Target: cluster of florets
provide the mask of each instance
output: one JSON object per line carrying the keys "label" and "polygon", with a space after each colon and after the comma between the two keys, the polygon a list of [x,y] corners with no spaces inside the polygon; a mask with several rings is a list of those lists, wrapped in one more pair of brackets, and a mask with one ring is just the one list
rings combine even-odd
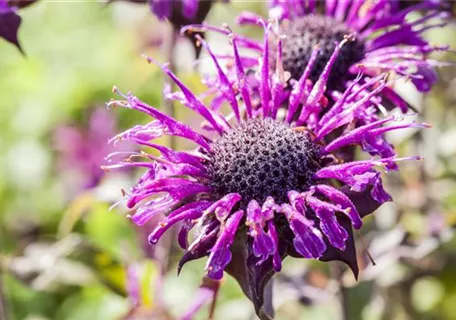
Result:
{"label": "cluster of florets", "polygon": [[[427,124],[411,123],[388,114],[388,109],[395,106],[406,112],[407,104],[392,90],[386,71],[410,78],[419,91],[428,91],[437,78],[433,69],[439,63],[427,57],[429,53],[446,48],[433,47],[421,37],[423,30],[437,25],[426,25],[433,17],[447,18],[433,1],[403,10],[389,1],[364,2],[326,1],[323,15],[318,15],[316,1],[310,0],[291,8],[288,1],[271,1],[272,23],[250,13],[241,14],[239,23],[263,25],[265,37],[261,43],[234,33],[229,29],[202,24],[185,27],[182,32],[201,32],[210,30],[227,35],[233,49],[227,54],[216,54],[202,38],[197,36],[199,42],[208,53],[215,66],[216,76],[205,82],[214,95],[209,107],[174,75],[167,65],[160,66],[179,88],[178,92],[165,92],[166,98],[177,101],[204,118],[204,128],[219,135],[214,138],[198,132],[129,94],[125,95],[116,90],[124,99],[108,103],[142,111],[156,119],[146,125],[138,125],[117,136],[114,141],[125,140],[158,150],[161,155],[156,156],[142,152],[132,152],[129,157],[108,167],[145,167],[146,172],[132,189],[126,193],[128,207],[137,209],[131,219],[140,226],[159,213],[166,216],[150,235],[149,240],[154,245],[170,227],[180,223],[179,244],[186,251],[179,264],[179,270],[188,261],[208,256],[206,268],[209,278],[221,279],[225,270],[235,276],[257,308],[261,307],[264,287],[273,273],[281,269],[282,260],[287,256],[329,260],[341,260],[347,263],[356,275],[358,271],[352,228],[360,229],[363,218],[392,197],[383,188],[381,168],[388,172],[398,169],[397,161],[415,159],[419,157],[398,158],[393,146],[386,140],[385,133],[406,128],[425,128]],[[178,136],[193,142],[197,148],[190,151],[173,150],[152,141],[164,135]],[[424,18],[411,22],[405,19],[408,13],[419,9],[428,9]],[[239,47],[247,48],[259,53],[258,59],[240,54]],[[368,157],[364,160],[355,160],[354,153],[346,150],[358,148]],[[223,104],[228,104],[233,112],[224,116],[220,111]],[[146,161],[131,161],[140,157]]]}
{"label": "cluster of florets", "polygon": [[[315,86],[306,81],[315,59],[311,60],[300,80],[292,84],[291,94],[283,90],[288,85],[283,77],[270,75],[268,49],[263,58],[261,71],[257,74],[259,81],[259,100],[249,85],[243,59],[238,52],[236,35],[231,33],[234,61],[237,71],[234,85],[230,83],[217,58],[203,39],[199,39],[211,56],[217,68],[219,85],[229,101],[234,114],[235,124],[231,123],[217,111],[208,108],[165,66],[161,66],[182,91],[166,95],[193,110],[207,121],[207,127],[219,134],[219,138],[212,140],[139,100],[130,94],[124,95],[125,100],[109,103],[138,110],[150,115],[156,119],[145,126],[136,126],[117,136],[115,140],[126,140],[161,151],[160,157],[138,152],[111,167],[146,167],[147,171],[134,188],[127,194],[129,207],[139,207],[131,220],[142,225],[154,215],[167,212],[166,219],[150,234],[150,242],[154,244],[167,229],[179,222],[183,222],[179,236],[179,242],[186,252],[181,263],[208,255],[207,271],[210,278],[219,279],[232,259],[231,246],[236,239],[243,239],[253,265],[270,264],[276,271],[280,270],[282,257],[288,255],[323,259],[327,256],[335,256],[345,261],[344,255],[354,255],[350,224],[357,228],[361,228],[361,217],[366,214],[350,198],[352,193],[364,195],[366,202],[373,201],[380,204],[391,199],[384,190],[380,173],[375,167],[395,170],[397,160],[393,147],[384,140],[384,132],[410,127],[423,127],[423,124],[405,123],[388,126],[383,125],[400,120],[390,116],[355,127],[351,124],[361,121],[366,111],[376,107],[375,98],[387,85],[385,79],[373,79],[368,83],[372,90],[365,96],[351,85],[331,107],[323,97],[330,70],[347,39],[337,45]],[[198,148],[192,152],[176,151],[152,142],[165,134],[179,136],[196,143]],[[358,145],[375,158],[368,160],[341,163],[337,151],[349,145]],[[277,75],[282,71],[281,38],[278,36]],[[189,246],[186,239],[190,230],[196,226],[200,229],[196,238]],[[286,103],[288,107],[283,119],[277,116],[279,110]],[[267,49],[271,25],[266,25],[265,45]],[[143,157],[150,161],[133,162],[132,157]],[[240,236],[244,229],[247,233],[245,237]],[[243,98],[242,105],[238,100],[238,96]],[[355,272],[358,266],[350,265]],[[333,132],[342,132],[334,137]]]}

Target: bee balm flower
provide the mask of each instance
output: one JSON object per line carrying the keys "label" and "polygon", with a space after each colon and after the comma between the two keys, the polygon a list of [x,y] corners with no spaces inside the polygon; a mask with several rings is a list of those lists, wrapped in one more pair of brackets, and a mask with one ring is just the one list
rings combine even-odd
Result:
{"label": "bee balm flower", "polygon": [[[282,260],[288,255],[296,257],[326,261],[338,259],[347,263],[356,275],[358,271],[352,228],[361,229],[363,217],[391,198],[383,187],[380,169],[395,170],[397,161],[416,158],[398,158],[392,146],[384,140],[384,133],[410,127],[419,128],[427,125],[414,123],[404,123],[390,115],[359,127],[353,126],[359,115],[375,105],[375,98],[386,86],[386,78],[376,78],[367,83],[371,91],[366,96],[352,84],[332,106],[328,106],[324,95],[331,68],[348,39],[341,41],[336,47],[322,73],[314,85],[306,81],[314,66],[317,48],[303,74],[290,93],[283,90],[287,84],[283,76],[282,57],[282,39],[277,37],[277,66],[274,73],[270,72],[268,42],[271,25],[267,25],[265,39],[265,51],[257,77],[260,82],[258,95],[252,90],[244,64],[247,60],[241,57],[238,50],[239,37],[231,33],[236,78],[229,78],[217,57],[203,39],[198,39],[209,53],[217,71],[218,87],[232,108],[232,115],[225,116],[213,108],[208,107],[164,65],[160,66],[181,91],[167,93],[167,98],[176,100],[202,117],[206,125],[216,136],[212,138],[195,130],[145,103],[130,93],[125,95],[114,89],[123,99],[109,102],[108,106],[120,106],[137,110],[151,116],[155,120],[145,125],[138,125],[118,135],[115,140],[126,140],[159,151],[162,155],[158,156],[143,152],[133,152],[126,158],[107,167],[142,167],[147,170],[135,186],[126,193],[127,206],[137,209],[131,220],[141,226],[154,216],[164,213],[164,219],[148,237],[151,244],[157,243],[165,232],[174,225],[180,224],[178,243],[186,251],[179,264],[179,269],[188,261],[208,256],[206,268],[208,277],[216,280],[221,279],[226,269],[237,278],[260,314],[263,301],[263,289],[273,273],[281,270]],[[195,144],[196,149],[187,151],[174,150],[153,141],[165,135],[170,135],[186,139]],[[356,146],[371,156],[365,160],[344,162],[339,156],[341,149],[349,145]],[[289,105],[283,118],[278,116],[278,110],[284,103]],[[191,229],[198,230],[191,242],[187,240]]]}

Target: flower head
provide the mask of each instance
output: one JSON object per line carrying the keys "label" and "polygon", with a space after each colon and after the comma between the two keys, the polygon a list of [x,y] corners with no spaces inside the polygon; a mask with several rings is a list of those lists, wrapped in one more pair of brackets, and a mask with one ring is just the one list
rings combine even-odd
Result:
{"label": "flower head", "polygon": [[[150,123],[136,126],[116,137],[159,151],[162,155],[158,156],[143,152],[132,153],[129,157],[108,167],[143,167],[147,170],[138,182],[126,195],[128,208],[138,207],[131,219],[140,226],[157,214],[165,214],[165,218],[149,236],[150,243],[155,244],[169,228],[181,222],[178,242],[186,251],[179,265],[179,269],[188,261],[208,256],[206,268],[209,277],[218,281],[226,270],[235,276],[250,299],[254,302],[257,312],[261,314],[264,288],[273,273],[281,270],[282,261],[287,255],[325,261],[338,259],[346,262],[357,276],[358,271],[352,228],[361,229],[363,217],[391,198],[383,187],[380,168],[388,171],[397,169],[398,158],[391,144],[387,143],[384,136],[385,132],[408,128],[425,128],[426,124],[408,123],[389,115],[358,126],[353,126],[377,109],[377,96],[387,85],[385,77],[371,79],[366,85],[371,89],[367,94],[358,87],[361,78],[356,79],[332,105],[328,105],[324,94],[330,71],[348,38],[337,45],[323,71],[314,84],[303,78],[293,83],[290,92],[283,89],[289,85],[283,75],[282,37],[277,37],[277,63],[273,74],[270,69],[268,46],[273,25],[265,25],[265,53],[256,76],[258,91],[253,90],[244,66],[251,60],[240,55],[238,45],[244,38],[231,33],[235,76],[228,74],[222,67],[223,58],[218,58],[203,39],[198,39],[208,52],[216,67],[218,89],[231,107],[232,114],[224,116],[215,108],[208,107],[164,65],[160,67],[176,84],[180,92],[166,92],[166,98],[178,101],[204,118],[206,127],[215,137],[200,133],[143,102],[131,94],[125,95],[114,89],[124,100],[110,102],[108,106],[116,105],[144,112],[155,119]],[[164,135],[171,135],[184,138],[194,143],[197,149],[190,151],[172,150],[153,141]],[[339,155],[346,146],[357,146],[372,157],[365,160],[344,162]],[[313,68],[317,50],[303,72],[307,78]],[[186,240],[193,228],[198,230],[190,243]],[[286,114],[280,115],[280,107],[287,105]]]}
{"label": "flower head", "polygon": [[[108,144],[109,139],[113,136],[116,130],[115,118],[106,110],[102,108],[96,108],[90,116],[89,122],[86,128],[67,125],[57,127],[53,135],[55,149],[59,152],[59,164],[63,171],[61,172],[75,174],[71,178],[71,187],[76,190],[90,188],[97,186],[105,172],[99,167],[104,163],[103,159],[106,154],[114,151],[114,147]],[[125,145],[121,147],[125,150],[130,150],[130,146]]]}
{"label": "flower head", "polygon": [[[277,41],[273,34],[282,35],[283,67],[291,79],[298,81],[311,61],[313,52],[316,47],[320,48],[308,77],[314,84],[322,73],[338,43],[348,37],[353,38],[341,50],[331,69],[327,83],[328,98],[332,98],[333,92],[343,92],[361,71],[362,75],[361,83],[365,83],[369,79],[385,72],[409,79],[420,92],[428,92],[437,81],[437,75],[434,67],[446,65],[429,57],[431,53],[448,50],[448,47],[433,46],[423,38],[423,33],[427,30],[444,26],[449,22],[450,14],[443,10],[443,4],[439,1],[425,1],[403,8],[398,1],[389,0],[369,1],[318,1],[270,0],[269,5],[269,15],[271,20],[275,22],[269,43],[270,50],[277,51]],[[400,107],[405,112],[409,106],[390,86],[385,86],[381,94],[384,106],[388,109],[394,106]],[[262,25],[267,24],[266,19],[246,11],[238,17],[238,22],[243,25],[247,24]],[[252,49],[262,55],[266,47],[252,39],[244,38],[239,44]],[[203,25],[187,26],[184,30],[214,30],[225,33],[227,32],[221,29]],[[276,55],[271,55],[270,65],[273,71],[276,64]],[[423,16],[412,20],[410,14],[423,12]]]}
{"label": "flower head", "polygon": [[[168,20],[178,29],[185,25],[193,23],[201,23],[205,18],[210,10],[212,5],[216,1],[212,0],[127,0],[125,1],[142,4],[147,2],[153,14],[160,20]],[[117,1],[115,0],[111,0],[110,2]],[[224,0],[226,3],[228,0]]]}

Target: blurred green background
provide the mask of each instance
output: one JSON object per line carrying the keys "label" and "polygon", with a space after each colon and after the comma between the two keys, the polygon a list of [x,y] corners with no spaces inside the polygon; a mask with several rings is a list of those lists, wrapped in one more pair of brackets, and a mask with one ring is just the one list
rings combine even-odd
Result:
{"label": "blurred green background", "polygon": [[[121,206],[109,211],[109,205],[121,199],[120,188],[131,186],[137,173],[121,175],[108,174],[95,189],[69,194],[71,187],[59,168],[58,153],[53,146],[53,136],[56,126],[67,124],[83,128],[87,123],[91,111],[115,97],[110,88],[115,85],[125,92],[130,91],[153,106],[162,106],[163,75],[156,66],[148,65],[139,55],[144,52],[165,62],[162,43],[169,31],[169,25],[156,21],[146,6],[117,2],[107,6],[96,2],[52,2],[42,1],[21,11],[23,22],[20,32],[20,40],[27,55],[23,57],[15,47],[0,40],[0,237],[1,253],[0,257],[3,315],[8,319],[83,319],[172,319],[186,311],[204,273],[204,261],[191,262],[177,278],[175,265],[182,252],[173,248],[165,278],[160,283],[158,263],[145,258],[140,232],[125,217],[128,212]],[[368,267],[358,283],[346,274],[344,293],[350,312],[350,319],[456,319],[456,244],[450,226],[456,224],[456,70],[452,67],[439,71],[441,81],[427,98],[407,89],[407,99],[422,111],[421,118],[433,124],[433,129],[396,138],[401,154],[422,154],[426,160],[420,164],[403,165],[402,173],[388,179],[396,203],[386,205],[366,221],[367,227],[363,231],[378,267]],[[287,259],[283,275],[276,280],[277,319],[337,319],[341,317],[337,283],[330,277],[330,268],[324,263]],[[231,278],[227,275],[222,286],[215,319],[255,319],[251,305]],[[217,25],[226,22],[234,25],[234,17],[242,10],[265,11],[264,3],[242,1],[227,5],[216,5],[207,19]],[[192,50],[189,44],[180,40],[174,58],[183,81],[196,90],[203,89],[191,65]],[[133,264],[140,266],[141,308],[133,310],[126,289],[126,270]],[[116,109],[110,112],[117,118],[118,132],[138,123],[146,123],[148,119],[136,112]],[[449,44],[456,48],[456,32],[453,26],[427,34],[437,44]],[[177,117],[198,124],[177,106]],[[207,308],[198,314],[198,319],[207,319]],[[439,55],[438,59],[454,59],[451,54]],[[209,35],[210,41],[219,41]]]}

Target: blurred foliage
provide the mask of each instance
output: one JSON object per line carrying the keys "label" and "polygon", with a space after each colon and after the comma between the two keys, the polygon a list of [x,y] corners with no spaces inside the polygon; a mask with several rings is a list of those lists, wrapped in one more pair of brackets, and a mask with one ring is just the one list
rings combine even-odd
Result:
{"label": "blurred foliage", "polygon": [[[115,85],[125,92],[130,90],[153,106],[162,106],[163,75],[155,66],[147,65],[140,55],[143,51],[165,62],[162,50],[155,45],[166,39],[167,26],[155,20],[144,6],[120,2],[108,6],[95,2],[40,2],[20,12],[24,22],[19,34],[26,56],[21,56],[13,46],[0,41],[0,148],[0,246],[1,285],[8,319],[104,320],[109,319],[126,319],[128,315],[151,319],[163,319],[181,314],[186,310],[203,276],[205,260],[187,264],[178,278],[175,265],[181,252],[173,247],[169,265],[163,280],[158,262],[149,260],[141,237],[126,217],[127,209],[119,206],[110,211],[106,197],[114,202],[121,198],[119,183],[109,175],[97,189],[84,192],[74,198],[68,196],[56,165],[57,154],[52,148],[52,133],[57,124],[68,123],[84,126],[87,122],[88,110],[114,98],[110,88]],[[385,236],[392,243],[390,252],[397,250],[419,254],[423,244],[425,255],[416,259],[406,255],[392,261],[388,255],[377,254],[377,269],[383,263],[388,265],[378,276],[354,282],[350,274],[344,278],[346,303],[350,306],[350,319],[454,319],[456,312],[456,279],[454,268],[456,261],[456,240],[444,237],[430,236],[429,229],[446,227],[456,223],[456,167],[454,162],[456,130],[456,70],[440,70],[441,84],[425,99],[410,90],[407,97],[421,110],[425,121],[435,126],[418,137],[416,133],[399,138],[400,153],[420,153],[426,158],[425,162],[405,168],[401,176],[392,176],[389,183],[397,205],[386,205],[366,221],[365,241],[374,253],[375,237]],[[284,265],[284,276],[277,277],[277,319],[339,319],[338,284],[331,278],[332,268],[320,262],[308,262],[289,258]],[[232,278],[226,277],[219,295],[216,319],[254,320],[253,308]],[[209,19],[217,24],[234,21],[236,13],[245,9],[265,12],[261,2],[235,2],[231,6],[216,6]],[[179,44],[177,59],[184,82],[196,90],[203,90],[198,77],[193,73],[189,45]],[[139,282],[142,309],[135,308],[127,294],[128,268],[132,263],[139,263],[141,273]],[[112,111],[118,118],[119,130],[149,120],[138,113],[117,109]],[[428,34],[439,44],[450,44],[456,48],[455,26]],[[190,119],[191,113],[178,107],[176,116],[196,125],[200,119]],[[132,184],[132,177],[122,177],[120,185],[126,187]],[[388,233],[396,224],[402,229],[399,236]],[[197,319],[206,319],[207,307],[199,313]],[[248,34],[255,35],[255,29],[246,29]],[[217,36],[208,35],[211,41],[217,41]],[[449,54],[440,58],[453,59]],[[443,227],[435,225],[441,219]]]}

